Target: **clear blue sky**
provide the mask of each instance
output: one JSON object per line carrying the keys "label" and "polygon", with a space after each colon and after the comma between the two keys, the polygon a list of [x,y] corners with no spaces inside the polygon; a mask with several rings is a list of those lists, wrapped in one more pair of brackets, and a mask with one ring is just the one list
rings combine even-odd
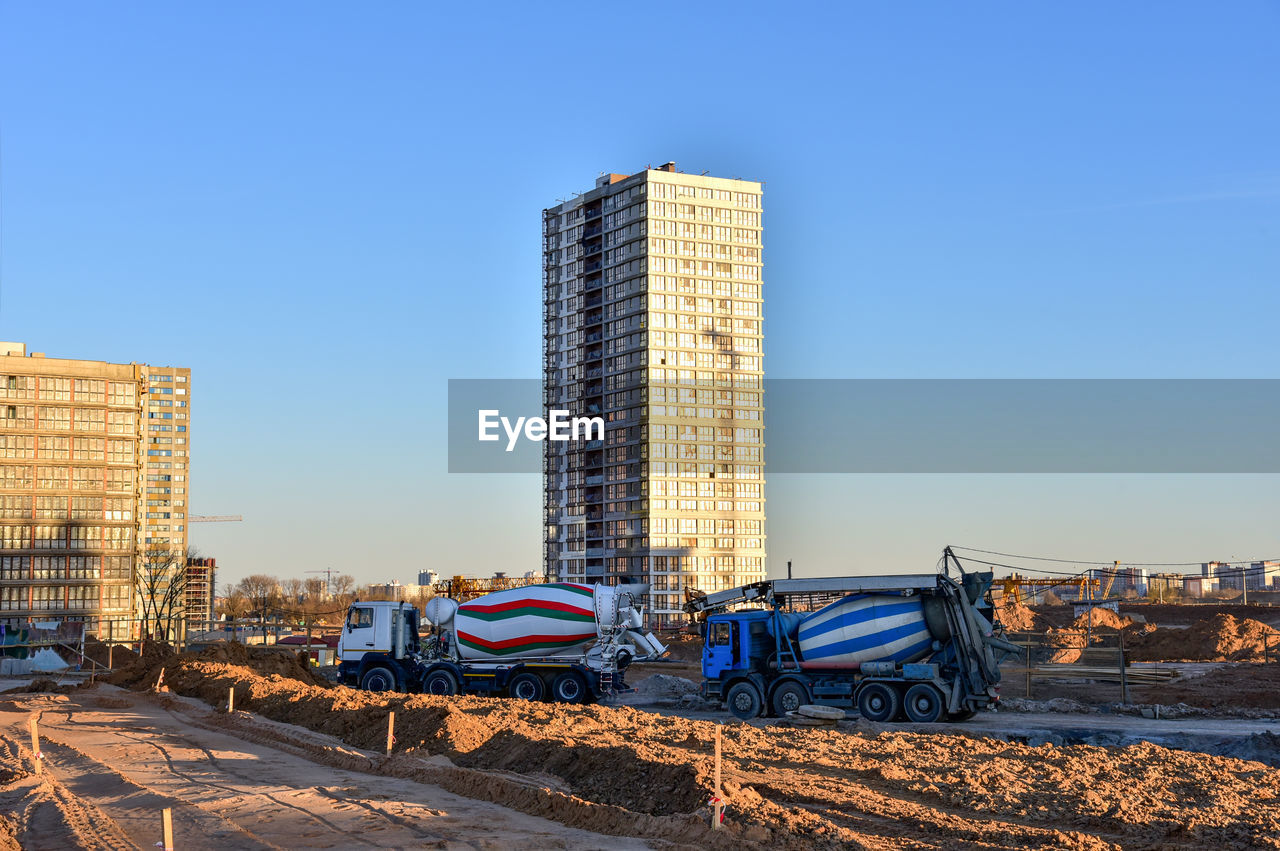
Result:
{"label": "clear blue sky", "polygon": [[[193,512],[245,514],[246,523],[197,526],[193,541],[224,566],[223,578],[333,567],[365,580],[410,579],[421,566],[447,573],[538,568],[539,483],[535,477],[448,476],[444,444],[446,379],[538,375],[540,209],[591,186],[596,175],[674,160],[685,170],[766,181],[766,368],[771,377],[1280,377],[1280,3],[648,4],[44,4],[0,2],[0,204],[4,209],[0,335],[54,355],[189,366],[193,369]],[[774,572],[790,557],[801,572],[928,569],[944,543],[1092,559],[1179,560],[1280,555],[1280,484],[1274,476],[915,476],[770,477],[768,542]]]}

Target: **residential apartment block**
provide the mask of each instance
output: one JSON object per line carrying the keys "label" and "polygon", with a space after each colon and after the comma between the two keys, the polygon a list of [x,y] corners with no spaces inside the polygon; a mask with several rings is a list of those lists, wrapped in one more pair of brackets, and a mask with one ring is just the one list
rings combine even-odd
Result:
{"label": "residential apartment block", "polygon": [[140,570],[161,565],[180,571],[185,568],[189,443],[190,370],[96,361],[46,358],[18,343],[0,343],[0,624],[18,627],[30,620],[79,620],[100,637],[129,637],[139,629],[135,581]]}
{"label": "residential apartment block", "polygon": [[555,580],[610,583],[649,582],[654,621],[679,622],[684,589],[718,590],[765,578],[763,373],[762,186],[757,182],[681,173],[671,163],[633,175],[602,175],[593,190],[544,211],[544,407],[606,419],[603,441],[544,442],[545,572]]}

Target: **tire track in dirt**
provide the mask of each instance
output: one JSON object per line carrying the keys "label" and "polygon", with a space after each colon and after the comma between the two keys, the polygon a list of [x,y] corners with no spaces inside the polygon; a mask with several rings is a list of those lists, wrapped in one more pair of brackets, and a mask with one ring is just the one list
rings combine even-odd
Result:
{"label": "tire track in dirt", "polygon": [[[156,750],[164,760],[168,772],[183,781],[218,790],[234,796],[257,796],[285,809],[291,809],[336,835],[342,835],[351,843],[367,847],[378,847],[378,843],[369,841],[361,832],[346,829],[321,815],[284,799],[275,793],[259,790],[253,791],[201,777],[177,767],[172,752],[135,725],[130,725],[136,734],[125,731],[114,725],[80,723],[70,707],[59,707],[58,713],[66,715],[66,725],[81,728],[95,728]],[[120,781],[169,801],[171,806],[192,807],[220,819],[233,831],[243,834],[241,839],[255,841],[268,848],[280,847],[203,808],[199,804],[170,796],[144,785],[139,784],[99,761],[68,745],[61,744],[100,771],[104,770],[117,775]],[[379,818],[410,832],[419,840],[425,842],[442,842],[444,837],[423,829],[418,825],[380,809],[337,796],[322,787],[311,787],[318,793],[361,809],[371,817]],[[244,781],[251,787],[260,784],[260,780],[228,766],[205,746],[191,743],[183,743],[182,747],[189,747],[202,753],[210,765],[222,773]],[[166,713],[181,723],[190,723],[188,716],[179,716],[166,706]],[[46,730],[60,730],[58,725],[46,724]]]}
{"label": "tire track in dirt", "polygon": [[[336,834],[340,834],[359,845],[369,847],[378,847],[376,843],[370,842],[360,833],[343,828],[320,815],[285,800],[270,792],[260,790],[252,792],[233,786],[196,777],[192,773],[180,770],[175,765],[172,755],[166,747],[150,739],[121,734],[123,738],[127,738],[139,744],[148,746],[157,750],[165,761],[168,772],[189,783],[197,784],[237,796],[252,795],[268,800],[282,808],[292,810],[307,818],[314,820],[322,826]],[[235,774],[253,785],[253,780],[242,775]],[[200,748],[208,756],[213,756],[206,749]],[[438,841],[439,837],[432,836],[428,838]]]}
{"label": "tire track in dirt", "polygon": [[19,776],[7,785],[1,798],[7,809],[16,811],[14,822],[15,838],[23,849],[34,851],[72,847],[102,851],[131,851],[138,848],[112,819],[91,803],[71,793],[50,771],[49,760],[44,760],[44,772],[38,775],[26,770],[25,764],[35,764],[36,756],[19,742],[5,735],[0,738],[0,762]]}

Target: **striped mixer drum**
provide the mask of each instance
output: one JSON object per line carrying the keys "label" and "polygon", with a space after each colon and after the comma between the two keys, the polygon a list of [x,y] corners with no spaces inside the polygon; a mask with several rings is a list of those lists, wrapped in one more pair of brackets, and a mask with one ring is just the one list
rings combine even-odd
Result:
{"label": "striped mixer drum", "polygon": [[534,585],[491,593],[458,606],[453,622],[460,656],[466,659],[497,659],[534,656],[542,657],[579,656],[598,638],[593,586],[560,583]]}
{"label": "striped mixer drum", "polygon": [[798,636],[803,668],[856,668],[865,662],[888,661],[908,663],[921,659],[930,652],[933,640],[926,623],[922,599],[918,596],[854,594],[846,597],[804,618],[799,625]]}

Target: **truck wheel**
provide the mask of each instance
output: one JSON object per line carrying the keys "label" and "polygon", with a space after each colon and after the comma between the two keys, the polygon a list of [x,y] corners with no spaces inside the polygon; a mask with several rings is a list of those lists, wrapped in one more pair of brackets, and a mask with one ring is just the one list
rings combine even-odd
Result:
{"label": "truck wheel", "polygon": [[437,670],[428,675],[423,684],[424,693],[440,696],[449,696],[457,694],[459,689],[457,680],[451,672],[446,670]]}
{"label": "truck wheel", "polygon": [[364,690],[372,692],[387,692],[396,690],[396,679],[392,671],[384,667],[374,667],[365,672],[361,680],[361,686]]}
{"label": "truck wheel", "polygon": [[731,713],[736,717],[742,720],[749,720],[757,717],[761,714],[763,707],[763,700],[758,688],[752,683],[744,681],[735,684],[729,690],[726,697],[726,703]]}
{"label": "truck wheel", "polygon": [[897,692],[891,687],[883,683],[869,683],[862,688],[857,697],[857,707],[862,717],[872,721],[880,722],[891,721],[898,713],[900,701]]}
{"label": "truck wheel", "polygon": [[926,683],[918,683],[907,690],[904,699],[904,710],[907,717],[912,721],[920,723],[931,723],[936,722],[942,717],[944,710],[943,696],[934,685]]}
{"label": "truck wheel", "polygon": [[510,696],[517,699],[531,701],[540,701],[544,695],[544,685],[542,679],[534,673],[520,673],[510,681],[508,688]]}
{"label": "truck wheel", "polygon": [[582,678],[577,673],[565,672],[556,677],[552,684],[552,695],[556,701],[568,704],[577,704],[583,702],[587,693],[587,687]]}
{"label": "truck wheel", "polygon": [[788,712],[793,712],[809,702],[806,690],[798,682],[790,681],[779,685],[775,690],[771,699],[771,706],[773,714],[778,717],[785,717]]}

